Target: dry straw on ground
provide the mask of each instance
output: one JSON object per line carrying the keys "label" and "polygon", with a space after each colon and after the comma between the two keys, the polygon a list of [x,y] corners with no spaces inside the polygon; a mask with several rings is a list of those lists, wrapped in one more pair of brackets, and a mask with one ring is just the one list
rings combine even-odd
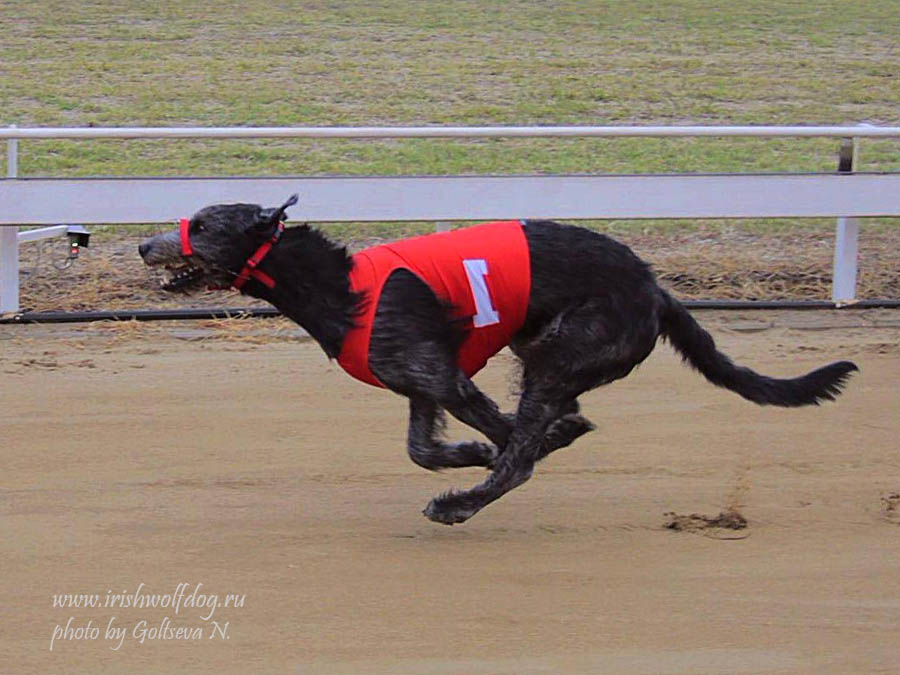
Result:
{"label": "dry straw on ground", "polygon": [[[736,228],[697,229],[615,235],[633,247],[638,254],[653,264],[661,283],[683,299],[810,300],[829,299],[832,273],[833,234],[823,227],[762,234]],[[204,291],[189,297],[169,294],[159,289],[159,273],[146,269],[136,253],[137,238],[103,239],[82,252],[82,257],[65,271],[56,267],[66,253],[63,245],[57,241],[22,246],[21,306],[30,311],[203,307],[250,307],[264,304],[239,294]],[[879,227],[867,232],[864,226],[860,239],[859,298],[900,298],[900,227]]]}

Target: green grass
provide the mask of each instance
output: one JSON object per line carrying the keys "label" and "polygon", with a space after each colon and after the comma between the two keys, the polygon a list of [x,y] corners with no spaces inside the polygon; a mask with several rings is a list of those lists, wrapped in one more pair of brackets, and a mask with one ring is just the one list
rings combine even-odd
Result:
{"label": "green grass", "polygon": [[[897,0],[775,0],[767,2],[678,1],[483,1],[278,2],[254,0],[239,2],[111,2],[7,0],[0,7],[0,123],[27,126],[95,126],[631,124],[850,124],[862,121],[896,125],[900,103],[899,4]],[[20,174],[71,176],[98,175],[431,174],[540,172],[829,171],[835,168],[837,143],[829,140],[661,139],[581,140],[240,141],[20,142]],[[865,141],[861,166],[872,171],[900,168],[900,141]]]}

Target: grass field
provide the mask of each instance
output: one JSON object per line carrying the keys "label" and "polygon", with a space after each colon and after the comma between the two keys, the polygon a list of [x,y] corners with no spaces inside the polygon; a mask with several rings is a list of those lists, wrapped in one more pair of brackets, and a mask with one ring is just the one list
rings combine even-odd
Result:
{"label": "grass field", "polygon": [[[898,124],[900,100],[897,0],[773,0],[768,2],[646,1],[538,2],[527,1],[331,2],[98,2],[6,0],[0,7],[0,124],[55,126],[365,125],[636,124]],[[397,141],[21,141],[19,175],[212,175],[528,173],[724,171],[834,171],[838,144],[829,139],[562,139],[446,140]],[[831,238],[831,220],[779,222],[599,223],[599,227],[630,237],[691,231],[701,241],[739,232],[779,236],[800,231],[800,245]],[[864,141],[860,156],[862,170],[900,170],[900,140]],[[383,238],[430,229],[432,225],[354,225],[331,229],[345,239]],[[897,229],[891,221],[871,221],[864,228],[886,238],[877,245],[893,247]],[[828,275],[827,246],[813,276]],[[48,267],[42,281],[52,287],[60,275]],[[96,243],[123,235],[101,231]],[[31,249],[22,253],[28,264],[38,255]],[[654,259],[652,242],[641,252]]]}
{"label": "grass field", "polygon": [[[897,0],[778,0],[766,2],[646,1],[533,2],[529,1],[357,2],[96,2],[7,0],[2,6],[0,124],[71,126],[179,125],[670,124],[810,124],[897,123],[900,102]],[[398,142],[282,141],[31,142],[23,144],[20,168],[24,174],[84,175],[135,174],[391,173],[799,170],[833,170],[836,150],[834,141],[655,140],[445,141]],[[896,142],[866,143],[863,158],[867,169],[898,168],[900,159]]]}

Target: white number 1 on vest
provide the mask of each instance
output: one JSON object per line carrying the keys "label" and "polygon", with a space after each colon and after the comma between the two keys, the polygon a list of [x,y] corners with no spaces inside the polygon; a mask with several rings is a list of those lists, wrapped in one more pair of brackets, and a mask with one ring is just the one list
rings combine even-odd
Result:
{"label": "white number 1 on vest", "polygon": [[493,305],[487,285],[486,280],[488,273],[488,267],[485,259],[465,259],[463,262],[477,312],[473,318],[473,326],[477,328],[500,323],[500,317]]}

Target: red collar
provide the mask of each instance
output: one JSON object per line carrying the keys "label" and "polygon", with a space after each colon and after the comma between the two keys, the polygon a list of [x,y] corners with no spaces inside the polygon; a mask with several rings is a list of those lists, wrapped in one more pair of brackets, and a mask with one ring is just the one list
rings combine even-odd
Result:
{"label": "red collar", "polygon": [[[241,271],[235,278],[230,287],[239,291],[251,277],[255,279],[269,288],[275,288],[276,282],[272,277],[257,268],[258,266],[268,254],[272,248],[279,240],[284,230],[284,222],[279,222],[278,226],[270,239],[263,243],[247,261]],[[188,258],[195,255],[189,239],[189,220],[183,217],[180,221],[180,235],[183,255]],[[230,286],[215,286],[210,289],[226,289]]]}

